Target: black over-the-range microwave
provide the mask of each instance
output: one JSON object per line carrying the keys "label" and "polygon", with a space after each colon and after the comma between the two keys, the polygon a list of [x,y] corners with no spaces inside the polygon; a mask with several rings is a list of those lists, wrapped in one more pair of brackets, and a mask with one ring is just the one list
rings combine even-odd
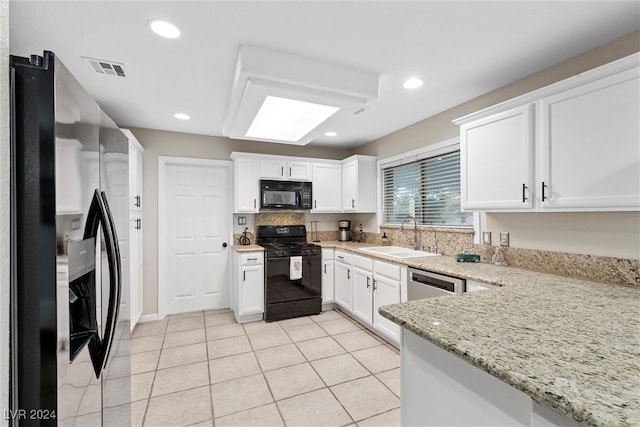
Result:
{"label": "black over-the-range microwave", "polygon": [[312,209],[312,182],[284,181],[260,180],[261,198],[261,209],[288,209],[292,210],[301,209]]}

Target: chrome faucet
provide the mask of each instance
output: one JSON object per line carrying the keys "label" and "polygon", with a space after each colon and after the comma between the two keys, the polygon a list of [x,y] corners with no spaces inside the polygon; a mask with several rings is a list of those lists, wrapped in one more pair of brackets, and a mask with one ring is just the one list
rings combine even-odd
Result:
{"label": "chrome faucet", "polygon": [[404,227],[404,224],[405,220],[409,219],[413,220],[414,224],[414,238],[413,243],[412,245],[414,250],[418,250],[418,242],[417,227],[417,223],[415,219],[415,218],[410,215],[407,215],[402,219],[401,224],[400,231],[403,231]]}

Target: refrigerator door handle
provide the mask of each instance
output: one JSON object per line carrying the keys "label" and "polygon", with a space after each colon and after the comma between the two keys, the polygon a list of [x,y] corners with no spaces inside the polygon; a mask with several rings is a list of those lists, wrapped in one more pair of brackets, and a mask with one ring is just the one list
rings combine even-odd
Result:
{"label": "refrigerator door handle", "polygon": [[[111,262],[109,262],[110,274],[110,295],[109,299],[107,323],[104,337],[103,338],[103,369],[106,364],[110,353],[115,336],[120,307],[122,287],[121,257],[116,229],[105,192],[101,192],[101,196],[105,210],[107,222],[111,236],[111,248],[114,254],[115,266],[115,271]],[[114,277],[115,279],[115,287],[114,284]]]}
{"label": "refrigerator door handle", "polygon": [[[108,209],[105,205],[105,199],[96,188],[87,217],[84,234],[84,238],[97,237],[99,224],[102,224],[102,228],[105,242],[109,272],[109,287],[110,291],[108,304],[107,319],[104,336],[101,338],[99,332],[96,332],[93,339],[88,345],[90,355],[96,378],[99,378],[108,356],[110,344],[113,338],[114,322],[114,310],[116,317],[119,304],[119,294],[118,290],[120,278],[119,257],[119,251],[117,247],[117,240],[114,246],[113,226]],[[97,314],[94,307],[92,323],[97,324]]]}

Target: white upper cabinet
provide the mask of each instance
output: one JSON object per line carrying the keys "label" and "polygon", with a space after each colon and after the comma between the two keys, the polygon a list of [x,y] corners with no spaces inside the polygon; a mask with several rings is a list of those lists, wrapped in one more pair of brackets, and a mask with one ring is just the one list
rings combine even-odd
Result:
{"label": "white upper cabinet", "polygon": [[532,111],[534,105],[530,104],[490,116],[461,126],[461,174],[462,208],[470,210],[485,209],[515,209],[532,208],[533,202],[530,190],[532,185],[533,145]]}
{"label": "white upper cabinet", "polygon": [[640,209],[640,53],[630,56],[457,120],[461,128],[461,207],[467,210],[505,211],[531,210],[542,211],[610,211]]}
{"label": "white upper cabinet", "polygon": [[285,158],[260,159],[260,178],[263,179],[284,180],[301,181],[312,181],[312,162],[289,160]]}
{"label": "white upper cabinet", "polygon": [[258,175],[259,159],[255,157],[232,156],[233,160],[234,180],[233,190],[234,202],[234,213],[249,213],[258,212],[259,208],[259,182]]}
{"label": "white upper cabinet", "polygon": [[342,208],[343,212],[350,212],[375,213],[377,208],[376,197],[376,157],[372,156],[356,155],[348,158],[343,161],[342,170]]}
{"label": "white upper cabinet", "polygon": [[329,163],[313,162],[313,180],[312,187],[313,203],[312,208],[313,212],[341,212],[341,194],[342,172],[342,165],[338,163]]}
{"label": "white upper cabinet", "polygon": [[546,98],[541,101],[540,140],[542,147],[542,179],[540,185],[545,187],[543,209],[566,208],[640,208],[640,83],[638,69],[634,68]]}

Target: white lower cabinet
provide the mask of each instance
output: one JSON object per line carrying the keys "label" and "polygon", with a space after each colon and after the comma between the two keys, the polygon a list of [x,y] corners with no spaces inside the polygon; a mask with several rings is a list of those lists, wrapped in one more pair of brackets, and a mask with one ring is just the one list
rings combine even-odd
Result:
{"label": "white lower cabinet", "polygon": [[259,320],[263,319],[264,309],[264,256],[263,252],[234,252],[234,280],[232,293],[233,295],[233,309],[236,320],[240,323]]}
{"label": "white lower cabinet", "polygon": [[[378,312],[380,306],[401,303],[402,280],[406,281],[406,267],[394,263],[386,262],[360,255],[351,255],[343,256],[346,261],[351,260],[350,264],[338,262],[338,251],[336,251],[336,301],[341,308],[363,324],[372,329],[389,341],[398,346],[400,345],[401,327],[381,316]],[[345,281],[345,286],[339,285],[341,279]],[[344,268],[348,273],[342,273],[339,268]],[[346,294],[350,290],[352,291],[351,295]]]}
{"label": "white lower cabinet", "polygon": [[334,283],[335,290],[334,295],[336,304],[347,312],[352,313],[352,300],[353,296],[352,289],[352,274],[351,255],[347,252],[336,250],[335,253],[335,261],[334,266],[335,270]]}
{"label": "white lower cabinet", "polygon": [[[378,310],[382,305],[396,304],[401,302],[401,285],[403,268],[399,265],[376,260],[374,263],[373,300],[373,325],[374,329],[396,344],[400,346],[401,336],[401,327],[388,319],[379,314]],[[404,267],[405,276],[406,281],[406,267]]]}
{"label": "white lower cabinet", "polygon": [[372,311],[373,291],[373,259],[358,255],[353,255],[353,310],[352,314],[367,325],[373,325]]}
{"label": "white lower cabinet", "polygon": [[322,249],[322,311],[334,308],[335,304],[334,289],[334,249]]}

